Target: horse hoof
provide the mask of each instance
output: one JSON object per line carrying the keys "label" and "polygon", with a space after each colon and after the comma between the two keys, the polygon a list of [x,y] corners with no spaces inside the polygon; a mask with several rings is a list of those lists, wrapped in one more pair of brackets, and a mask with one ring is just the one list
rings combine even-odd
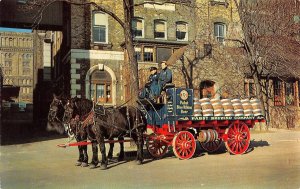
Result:
{"label": "horse hoof", "polygon": [[104,164],[100,166],[101,171],[102,170],[106,170],[107,169],[107,165]]}
{"label": "horse hoof", "polygon": [[82,163],[82,165],[80,166],[84,167],[88,167],[89,166],[88,163],[84,163],[86,162]]}
{"label": "horse hoof", "polygon": [[81,166],[82,162],[78,162],[80,161],[76,162],[75,166]]}
{"label": "horse hoof", "polygon": [[97,166],[95,164],[91,164],[90,167],[90,169],[95,169]]}
{"label": "horse hoof", "polygon": [[107,157],[110,161],[112,159],[112,155],[108,155]]}
{"label": "horse hoof", "polygon": [[142,163],[142,160],[136,160],[136,164],[139,165],[143,164]]}

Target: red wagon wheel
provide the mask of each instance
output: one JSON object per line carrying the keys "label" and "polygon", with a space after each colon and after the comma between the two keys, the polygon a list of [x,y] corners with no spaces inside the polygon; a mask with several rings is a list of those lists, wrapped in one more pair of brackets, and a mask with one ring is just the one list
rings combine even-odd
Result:
{"label": "red wagon wheel", "polygon": [[148,138],[146,143],[147,149],[151,156],[155,158],[160,158],[164,156],[167,153],[168,149],[168,144],[167,144],[163,141],[158,138],[156,134],[152,133]]}
{"label": "red wagon wheel", "polygon": [[210,153],[216,152],[220,147],[222,144],[222,140],[219,139],[211,142],[203,143],[205,142],[200,142],[201,147],[206,151]]}
{"label": "red wagon wheel", "polygon": [[186,131],[182,131],[175,135],[175,136],[172,143],[173,147],[173,151],[177,158],[178,157],[180,159],[187,159],[191,158],[194,154],[196,149],[196,144],[194,136],[190,132]]}
{"label": "red wagon wheel", "polygon": [[225,145],[228,151],[232,154],[242,154],[248,149],[250,142],[250,133],[247,125],[243,122],[235,122],[237,123],[232,123],[229,128],[226,129],[225,134],[226,134],[228,138],[226,142],[225,141]]}

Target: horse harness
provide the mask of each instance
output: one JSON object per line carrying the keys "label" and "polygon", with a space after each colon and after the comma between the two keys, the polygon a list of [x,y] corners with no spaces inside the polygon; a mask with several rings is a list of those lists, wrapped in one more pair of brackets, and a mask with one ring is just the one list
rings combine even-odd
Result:
{"label": "horse harness", "polygon": [[[95,125],[95,120],[96,118],[98,122],[101,122],[101,125],[107,128],[113,128],[119,130],[125,131],[131,138],[132,133],[135,128],[131,126],[130,119],[129,109],[126,105],[126,116],[129,128],[129,130],[119,127],[114,124],[115,119],[113,119],[113,123],[111,124],[110,124],[106,121],[103,120],[99,118],[100,114],[102,116],[108,115],[106,113],[106,111],[114,111],[114,109],[110,110],[111,109],[105,109],[103,106],[103,113],[99,107],[96,107],[96,108],[93,106],[92,110],[87,114],[81,117],[85,119],[82,120],[82,122],[79,115],[77,115],[71,119],[68,125],[73,122],[77,123],[79,124],[77,125],[76,123],[76,132],[78,132],[78,126],[79,125],[82,125],[83,127],[84,128],[89,125]],[[135,108],[136,112],[136,120],[135,118],[136,126],[138,127],[144,124],[144,123],[142,118],[139,119],[143,122],[138,123],[138,108]],[[70,128],[67,129],[70,130]]]}

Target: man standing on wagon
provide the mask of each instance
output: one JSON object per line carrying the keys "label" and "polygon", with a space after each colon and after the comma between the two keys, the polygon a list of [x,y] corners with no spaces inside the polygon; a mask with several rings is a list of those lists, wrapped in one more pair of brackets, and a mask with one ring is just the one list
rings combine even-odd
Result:
{"label": "man standing on wagon", "polygon": [[160,91],[162,91],[167,83],[172,83],[172,71],[169,69],[167,64],[166,61],[162,61],[161,63],[161,67],[162,69],[159,75],[159,80],[158,78],[159,82],[158,80],[160,87]]}

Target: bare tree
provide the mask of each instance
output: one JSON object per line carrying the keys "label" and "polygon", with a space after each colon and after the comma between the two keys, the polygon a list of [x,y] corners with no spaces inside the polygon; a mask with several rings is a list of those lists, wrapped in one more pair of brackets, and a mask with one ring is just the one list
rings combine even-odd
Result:
{"label": "bare tree", "polygon": [[124,35],[125,49],[126,57],[129,63],[128,63],[130,74],[128,74],[130,77],[130,85],[131,103],[135,104],[137,99],[139,86],[138,73],[138,65],[136,60],[135,55],[133,44],[133,38],[131,28],[131,21],[134,16],[134,7],[143,5],[146,3],[157,4],[161,5],[167,3],[172,3],[179,4],[183,6],[189,6],[193,5],[192,0],[169,0],[157,2],[153,1],[149,2],[129,0],[120,0],[120,2],[123,2],[123,18],[119,16],[112,10],[101,3],[97,3],[93,1],[87,0],[79,0],[75,1],[67,0],[29,0],[26,4],[26,10],[28,11],[33,10],[37,10],[37,13],[34,18],[36,24],[38,24],[42,18],[44,12],[47,7],[56,2],[62,2],[74,5],[83,6],[93,6],[94,10],[101,11],[106,13],[119,23],[123,29]]}
{"label": "bare tree", "polygon": [[293,22],[293,17],[300,12],[299,1],[295,0],[289,2],[277,0],[263,1],[265,0],[257,0],[253,1],[247,0],[234,0],[240,17],[244,38],[240,42],[243,48],[250,74],[253,77],[256,88],[257,96],[263,102],[263,109],[268,121],[269,121],[269,101],[271,97],[270,88],[268,80],[273,76],[280,77],[283,75],[288,75],[296,77],[300,77],[299,59],[300,61],[300,45],[297,36],[299,36],[300,26]]}

